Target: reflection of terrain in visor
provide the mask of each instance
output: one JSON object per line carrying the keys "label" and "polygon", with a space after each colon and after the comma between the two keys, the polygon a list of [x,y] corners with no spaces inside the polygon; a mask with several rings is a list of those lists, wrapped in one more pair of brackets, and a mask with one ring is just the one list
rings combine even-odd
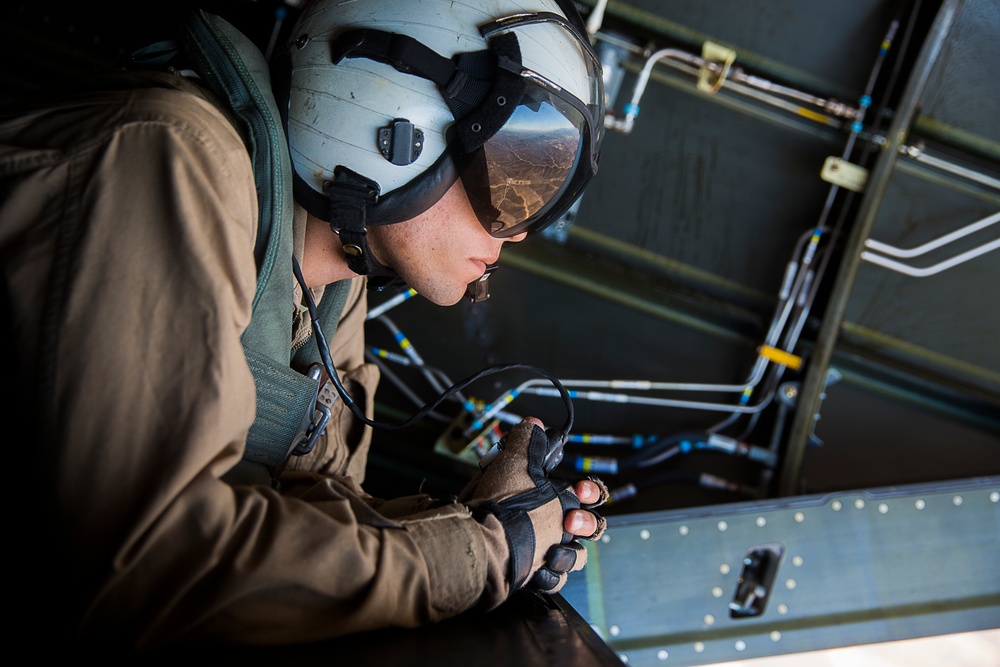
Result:
{"label": "reflection of terrain in visor", "polygon": [[540,88],[529,85],[527,93],[506,124],[475,153],[462,173],[462,180],[478,217],[492,235],[509,236],[526,230],[512,228],[540,215],[557,202],[571,179],[580,158],[584,120],[578,110],[557,97]]}

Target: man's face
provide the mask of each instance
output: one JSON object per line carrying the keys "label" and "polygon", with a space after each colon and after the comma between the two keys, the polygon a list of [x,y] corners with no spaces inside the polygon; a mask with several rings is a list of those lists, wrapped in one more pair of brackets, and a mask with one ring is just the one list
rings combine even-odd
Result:
{"label": "man's face", "polygon": [[467,285],[481,277],[488,265],[497,261],[503,243],[524,240],[526,233],[505,239],[497,239],[488,234],[477,219],[459,179],[435,205],[417,217],[401,223],[370,227],[368,231],[369,246],[382,264],[395,270],[411,288],[437,305],[454,305],[464,296]]}

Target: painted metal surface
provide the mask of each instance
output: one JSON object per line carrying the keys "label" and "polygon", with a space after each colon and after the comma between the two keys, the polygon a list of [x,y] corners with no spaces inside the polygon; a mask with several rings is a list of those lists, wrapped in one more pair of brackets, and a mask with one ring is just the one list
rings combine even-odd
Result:
{"label": "painted metal surface", "polygon": [[[563,593],[628,665],[695,665],[1000,626],[1000,476],[938,484],[876,489],[613,518],[606,536],[590,550],[591,559],[582,576],[572,579]],[[754,549],[779,546],[781,554],[762,614],[734,619],[730,613],[746,555]]]}

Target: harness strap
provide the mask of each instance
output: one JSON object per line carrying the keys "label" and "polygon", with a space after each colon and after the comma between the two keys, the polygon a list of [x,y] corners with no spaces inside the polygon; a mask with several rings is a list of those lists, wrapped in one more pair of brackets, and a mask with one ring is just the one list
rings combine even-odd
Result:
{"label": "harness strap", "polygon": [[256,394],[256,416],[247,437],[244,459],[225,476],[226,481],[233,483],[234,478],[252,478],[268,485],[273,474],[280,472],[296,444],[300,442],[310,427],[320,385],[318,379],[311,378],[251,349],[244,347],[244,352],[255,382]]}
{"label": "harness strap", "polygon": [[326,191],[329,197],[328,210],[328,219],[332,229],[339,235],[349,268],[358,275],[367,275],[382,267],[374,259],[367,242],[366,216],[368,208],[378,202],[379,189],[377,184],[344,167],[338,166],[334,171],[335,180],[326,184]]}
{"label": "harness strap", "polygon": [[[185,26],[184,53],[211,89],[219,95],[242,123],[253,168],[259,208],[255,257],[258,269],[257,287],[252,306],[253,316],[242,337],[245,356],[256,385],[256,416],[247,438],[244,457],[223,479],[232,484],[272,484],[294,449],[321,431],[322,420],[317,420],[317,398],[320,386],[320,373],[309,374],[310,363],[293,367],[291,345],[293,296],[292,275],[292,171],[278,109],[272,96],[267,62],[248,39],[223,19],[200,10],[193,12]],[[331,298],[322,302],[324,314],[319,324],[332,334],[343,308],[349,285],[328,289]]]}

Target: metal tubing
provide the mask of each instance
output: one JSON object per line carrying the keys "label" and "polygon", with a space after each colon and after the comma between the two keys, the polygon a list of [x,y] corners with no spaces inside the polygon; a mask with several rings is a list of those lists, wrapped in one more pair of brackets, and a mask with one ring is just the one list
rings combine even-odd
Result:
{"label": "metal tubing", "polygon": [[[699,45],[712,38],[709,34],[696,30],[647,10],[622,2],[608,4],[604,17],[613,17],[635,26],[641,26],[644,31],[651,33],[655,42],[657,37],[669,41],[695,45]],[[846,86],[825,78],[816,76],[800,68],[780,62],[751,51],[740,49],[740,58],[741,62],[773,79],[784,81],[797,88],[807,90],[830,90],[835,97],[842,99],[850,98],[852,93]],[[596,0],[583,0],[583,4],[594,6]]]}
{"label": "metal tubing", "polygon": [[904,154],[918,162],[948,173],[952,174],[995,190],[1000,190],[1000,180],[976,170],[966,168],[943,159],[930,155],[915,147],[903,147]]}
{"label": "metal tubing", "polygon": [[1000,239],[996,239],[954,256],[931,266],[919,268],[872,253],[866,251],[861,253],[861,259],[875,264],[899,273],[913,277],[925,277],[938,274],[984,254],[1000,248]]}
{"label": "metal tubing", "polygon": [[900,248],[887,244],[869,239],[865,244],[867,248],[886,255],[899,258],[913,258],[934,250],[989,226],[1000,221],[1000,211],[952,232],[941,236],[914,248]]}
{"label": "metal tubing", "polygon": [[877,159],[864,194],[856,222],[848,239],[846,248],[822,323],[810,363],[803,382],[778,481],[780,495],[786,496],[796,494],[807,443],[813,432],[816,412],[819,408],[831,359],[861,263],[861,252],[873,228],[898,156],[916,112],[919,101],[933,67],[954,22],[961,0],[944,0],[915,63],[890,127],[886,143]]}

